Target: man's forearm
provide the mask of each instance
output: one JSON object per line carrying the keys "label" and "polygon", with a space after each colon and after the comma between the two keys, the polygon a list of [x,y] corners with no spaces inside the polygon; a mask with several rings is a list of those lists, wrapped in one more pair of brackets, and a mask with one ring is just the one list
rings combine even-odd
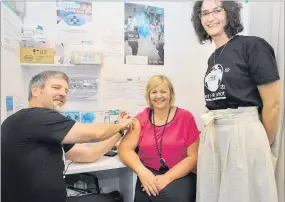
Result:
{"label": "man's forearm", "polygon": [[104,124],[97,123],[95,124],[90,124],[88,125],[90,132],[91,133],[98,134],[97,137],[98,137],[97,141],[102,141],[108,139],[119,132],[119,131],[124,127],[119,124]]}
{"label": "man's forearm", "polygon": [[262,122],[267,134],[270,145],[274,142],[275,137],[279,126],[280,106],[279,105],[275,105],[274,107],[267,106],[265,104],[262,110]]}
{"label": "man's forearm", "polygon": [[96,143],[92,145],[80,144],[76,144],[65,154],[67,159],[68,159],[74,162],[83,163],[87,163],[94,162],[110,150],[119,140],[121,136],[120,134],[117,134],[106,140],[99,142]]}
{"label": "man's forearm", "polygon": [[110,138],[100,142],[95,143],[95,144],[89,147],[92,147],[88,149],[90,149],[91,156],[90,154],[90,162],[94,162],[95,161],[112,149],[120,139],[121,135],[119,133],[111,137]]}
{"label": "man's forearm", "polygon": [[102,141],[108,139],[114,135],[116,135],[121,130],[125,128],[126,122],[123,126],[121,123],[115,124],[105,124],[101,123],[85,124],[79,123],[77,121],[62,141],[62,144],[80,143],[95,142]]}

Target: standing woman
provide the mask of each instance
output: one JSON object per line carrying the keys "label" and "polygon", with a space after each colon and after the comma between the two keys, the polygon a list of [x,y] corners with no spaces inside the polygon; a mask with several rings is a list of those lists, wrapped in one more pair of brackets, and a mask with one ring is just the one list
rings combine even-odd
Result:
{"label": "standing woman", "polygon": [[193,9],[192,20],[196,34],[201,44],[208,41],[214,42],[216,49],[208,60],[208,68],[204,80],[204,89],[207,112],[202,117],[205,123],[205,129],[201,135],[198,155],[197,192],[197,202],[277,202],[277,194],[271,155],[270,146],[273,142],[278,128],[278,122],[280,110],[280,87],[279,76],[273,48],[263,39],[259,37],[236,35],[244,30],[240,18],[241,5],[233,1],[204,0],[196,2]]}

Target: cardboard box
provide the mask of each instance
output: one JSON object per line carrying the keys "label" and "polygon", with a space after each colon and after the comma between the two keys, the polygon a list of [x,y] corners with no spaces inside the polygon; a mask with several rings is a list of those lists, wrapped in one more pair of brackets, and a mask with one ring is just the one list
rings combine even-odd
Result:
{"label": "cardboard box", "polygon": [[50,48],[44,48],[26,47],[21,47],[20,50],[20,62],[23,63],[30,63],[49,64],[54,64],[54,57],[55,53],[54,49]]}

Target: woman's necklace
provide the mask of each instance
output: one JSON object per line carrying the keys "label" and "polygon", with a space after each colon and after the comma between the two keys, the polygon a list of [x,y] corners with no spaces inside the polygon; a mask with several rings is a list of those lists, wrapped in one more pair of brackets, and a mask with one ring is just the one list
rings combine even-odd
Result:
{"label": "woman's necklace", "polygon": [[228,41],[228,43],[227,41],[219,55],[218,56],[217,60],[216,62],[216,49],[214,52],[214,65],[213,66],[217,65],[216,64],[216,63],[218,60],[221,55],[223,51],[227,45],[235,36],[231,37]]}

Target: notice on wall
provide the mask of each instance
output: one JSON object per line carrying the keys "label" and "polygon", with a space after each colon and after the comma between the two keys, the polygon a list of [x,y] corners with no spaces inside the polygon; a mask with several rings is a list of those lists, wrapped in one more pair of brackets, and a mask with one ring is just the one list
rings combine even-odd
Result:
{"label": "notice on wall", "polygon": [[11,116],[14,112],[14,101],[13,96],[6,96],[6,115],[7,117]]}
{"label": "notice on wall", "polygon": [[25,104],[23,99],[19,96],[15,96],[14,99],[14,111],[16,112],[20,110],[25,108]]}
{"label": "notice on wall", "polygon": [[122,49],[123,43],[123,39],[122,41],[123,36],[121,36],[119,31],[115,29],[112,29],[108,30],[102,30],[103,33],[105,33],[102,37],[103,47],[102,45],[102,50],[104,57],[120,57],[124,55],[124,51]]}
{"label": "notice on wall", "polygon": [[100,95],[100,108],[116,108],[121,110],[125,110],[129,111],[133,115],[143,109],[146,105],[145,97],[145,93],[146,85],[148,80],[144,79],[137,77],[139,78],[109,78],[102,80],[101,85],[105,88]]}
{"label": "notice on wall", "polygon": [[14,53],[18,55],[19,53],[19,44],[21,33],[21,27],[22,23],[19,17],[9,8],[7,4],[1,2],[1,46],[7,50]]}
{"label": "notice on wall", "polygon": [[138,4],[129,3],[125,3],[125,20],[124,27],[125,55],[125,64],[155,65],[164,65],[164,9],[156,7]]}

